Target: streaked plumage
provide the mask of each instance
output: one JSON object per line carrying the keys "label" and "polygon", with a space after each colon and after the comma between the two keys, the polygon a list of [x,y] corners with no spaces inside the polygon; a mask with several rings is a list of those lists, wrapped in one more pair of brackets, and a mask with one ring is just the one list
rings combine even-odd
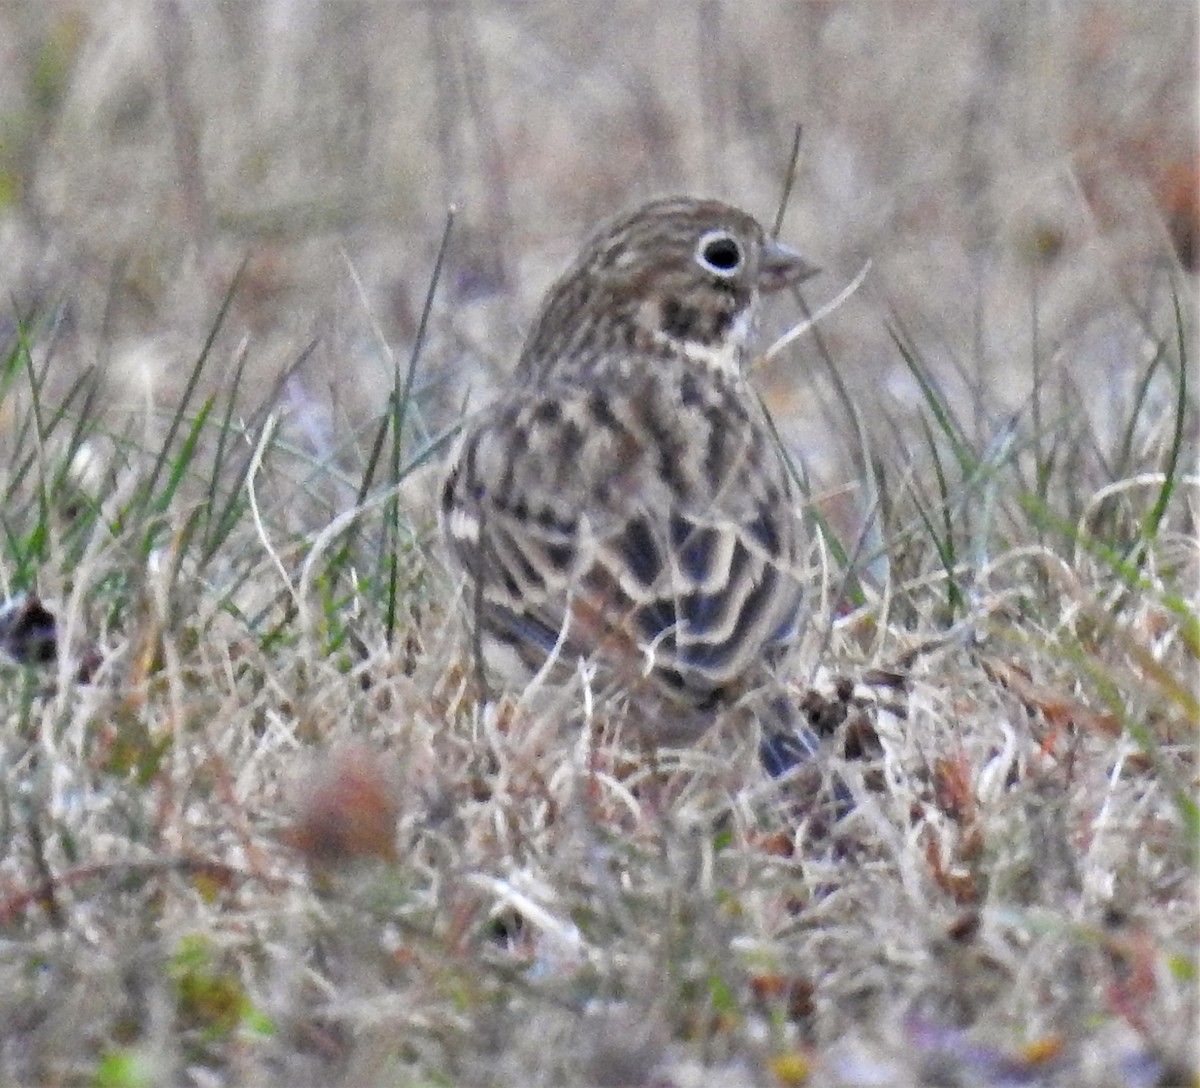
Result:
{"label": "streaked plumage", "polygon": [[764,238],[762,228],[748,215],[721,203],[680,198],[651,203],[602,229],[547,294],[521,355],[509,391],[467,425],[442,488],[441,511],[453,551],[469,577],[483,635],[511,646],[531,669],[540,667],[557,645],[565,662],[592,655],[631,688],[647,681],[670,697],[665,705],[705,712],[757,682],[796,630],[803,607],[805,539],[792,477],[745,370],[760,292],[798,281],[813,271],[795,253]]}

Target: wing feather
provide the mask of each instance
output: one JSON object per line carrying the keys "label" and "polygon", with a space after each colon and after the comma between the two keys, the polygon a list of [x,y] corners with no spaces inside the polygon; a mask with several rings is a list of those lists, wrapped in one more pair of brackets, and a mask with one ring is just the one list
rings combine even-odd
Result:
{"label": "wing feather", "polygon": [[464,438],[443,491],[443,518],[455,551],[471,576],[481,582],[485,625],[537,666],[566,630],[565,649],[571,654],[626,655],[641,666],[648,656],[669,684],[705,698],[754,667],[795,633],[802,609],[805,538],[786,466],[754,401],[744,389],[716,390],[698,400],[695,383],[689,385],[687,404],[667,382],[647,380],[637,389],[611,392],[588,388],[524,389]]}

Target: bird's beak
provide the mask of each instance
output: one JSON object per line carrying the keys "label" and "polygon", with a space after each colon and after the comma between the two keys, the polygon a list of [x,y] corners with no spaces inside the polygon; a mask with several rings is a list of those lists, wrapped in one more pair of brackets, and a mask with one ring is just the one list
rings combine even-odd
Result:
{"label": "bird's beak", "polygon": [[817,274],[821,270],[809,262],[793,249],[775,240],[769,240],[764,243],[760,259],[758,281],[759,289],[765,292],[778,290],[801,282]]}

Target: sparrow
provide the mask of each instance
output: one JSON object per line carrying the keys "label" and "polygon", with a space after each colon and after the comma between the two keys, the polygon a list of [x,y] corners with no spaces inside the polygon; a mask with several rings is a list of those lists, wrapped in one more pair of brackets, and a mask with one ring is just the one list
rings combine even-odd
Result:
{"label": "sparrow", "polygon": [[802,282],[817,270],[796,252],[769,237],[753,216],[719,201],[678,197],[657,200],[613,220],[596,232],[542,300],[506,391],[465,425],[440,490],[440,516],[453,557],[466,574],[466,597],[485,657],[504,647],[531,673],[553,658],[570,666],[586,658],[632,693],[655,693],[640,730],[652,740],[698,736],[719,710],[765,681],[803,623],[809,541],[793,471],[750,378],[751,347],[762,295]]}

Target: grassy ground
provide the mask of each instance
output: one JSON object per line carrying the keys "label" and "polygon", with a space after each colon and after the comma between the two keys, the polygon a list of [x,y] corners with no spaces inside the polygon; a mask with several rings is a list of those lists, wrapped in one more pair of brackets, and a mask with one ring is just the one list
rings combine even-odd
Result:
{"label": "grassy ground", "polygon": [[[580,7],[551,4],[49,4],[10,0],[0,8],[0,225],[6,307],[0,326],[0,587],[9,603],[0,619],[0,1083],[554,1085],[1196,1084],[1198,671],[1195,18],[1191,5],[681,4]],[[506,370],[535,297],[595,219],[663,190],[712,192],[773,217],[797,120],[806,128],[783,235],[828,269],[808,298],[780,301],[768,334],[824,302],[871,260],[862,290],[759,372],[783,438],[811,487],[820,558],[810,624],[786,671],[854,805],[840,817],[813,805],[806,772],[774,782],[758,767],[754,737],[723,721],[696,748],[645,753],[622,739],[620,699],[585,676],[481,702],[474,691],[459,598],[432,525],[431,480],[467,394],[482,400]]]}

